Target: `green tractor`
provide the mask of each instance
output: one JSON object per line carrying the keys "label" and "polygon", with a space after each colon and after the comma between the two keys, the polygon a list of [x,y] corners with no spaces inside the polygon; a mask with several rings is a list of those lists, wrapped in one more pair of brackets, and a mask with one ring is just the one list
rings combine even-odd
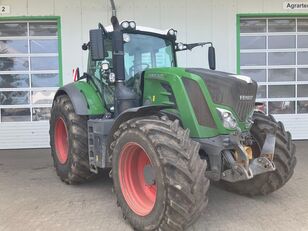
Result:
{"label": "green tractor", "polygon": [[[110,169],[110,175],[113,180],[117,203],[121,207],[123,215],[136,230],[184,230],[196,220],[206,207],[208,200],[209,181],[217,181],[228,190],[241,194],[250,196],[270,193],[280,188],[291,178],[296,164],[295,149],[290,133],[286,132],[282,123],[256,109],[256,99],[257,83],[248,77],[215,71],[215,50],[211,43],[182,44],[176,41],[176,30],[172,29],[165,31],[136,26],[135,21],[124,21],[119,23],[113,7],[112,27],[105,27],[99,23],[98,29],[90,30],[90,41],[81,47],[89,52],[88,70],[74,82],[60,88],[55,95],[51,112],[50,127],[50,145],[56,171],[61,180],[68,184],[77,184],[93,179],[104,169]],[[208,58],[210,70],[202,68],[183,68],[177,67],[176,53],[209,44]]]}

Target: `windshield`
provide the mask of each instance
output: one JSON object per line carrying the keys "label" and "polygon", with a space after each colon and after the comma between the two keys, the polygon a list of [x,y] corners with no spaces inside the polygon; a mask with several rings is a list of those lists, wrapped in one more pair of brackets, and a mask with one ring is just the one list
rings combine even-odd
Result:
{"label": "windshield", "polygon": [[148,35],[140,34],[124,34],[124,36],[129,37],[127,42],[124,45],[125,74],[126,81],[133,77],[138,73],[148,68],[163,67],[173,67],[175,64],[175,62],[173,53],[172,42],[166,39],[161,38]]}

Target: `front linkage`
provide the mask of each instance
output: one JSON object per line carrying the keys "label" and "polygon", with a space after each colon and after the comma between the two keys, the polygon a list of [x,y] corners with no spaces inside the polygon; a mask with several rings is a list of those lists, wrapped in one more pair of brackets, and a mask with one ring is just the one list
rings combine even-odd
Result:
{"label": "front linkage", "polygon": [[[255,141],[249,132],[242,133],[237,131],[228,135],[223,135],[208,139],[195,139],[200,143],[203,150],[209,154],[209,161],[211,165],[211,170],[206,172],[206,176],[215,181],[222,180],[229,182],[236,182],[250,179],[257,175],[277,170],[273,161],[275,148],[277,127],[272,129],[267,129],[265,132],[266,136],[262,146]],[[253,151],[252,147],[257,145],[261,151],[257,157],[252,156],[255,151]]]}

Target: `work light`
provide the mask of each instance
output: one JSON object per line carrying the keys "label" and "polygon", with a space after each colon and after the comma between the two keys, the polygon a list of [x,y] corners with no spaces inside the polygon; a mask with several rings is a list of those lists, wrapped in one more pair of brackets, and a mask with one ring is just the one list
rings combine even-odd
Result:
{"label": "work light", "polygon": [[121,24],[121,25],[123,29],[127,29],[130,25],[128,21],[123,21]]}
{"label": "work light", "polygon": [[131,29],[135,29],[136,27],[136,23],[134,21],[130,21],[129,24],[129,25]]}
{"label": "work light", "polygon": [[174,29],[170,29],[168,32],[169,35],[172,36],[176,36],[176,31]]}

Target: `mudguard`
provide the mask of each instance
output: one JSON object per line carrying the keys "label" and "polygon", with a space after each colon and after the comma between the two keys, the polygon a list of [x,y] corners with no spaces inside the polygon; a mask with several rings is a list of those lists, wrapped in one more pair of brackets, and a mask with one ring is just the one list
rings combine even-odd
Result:
{"label": "mudguard", "polygon": [[107,141],[108,153],[110,156],[110,145],[113,140],[113,135],[122,123],[123,123],[128,120],[133,118],[145,116],[156,115],[160,113],[160,111],[173,108],[173,106],[169,105],[148,105],[144,106],[138,107],[128,109],[121,113],[115,120],[109,132],[109,135]]}
{"label": "mudguard", "polygon": [[58,89],[58,90],[55,95],[54,99],[60,95],[67,94],[70,99],[73,105],[76,114],[81,115],[101,115],[106,113],[106,108],[105,110],[104,105],[99,95],[95,89],[88,83],[86,82],[80,81],[78,82],[74,82],[66,85]]}

